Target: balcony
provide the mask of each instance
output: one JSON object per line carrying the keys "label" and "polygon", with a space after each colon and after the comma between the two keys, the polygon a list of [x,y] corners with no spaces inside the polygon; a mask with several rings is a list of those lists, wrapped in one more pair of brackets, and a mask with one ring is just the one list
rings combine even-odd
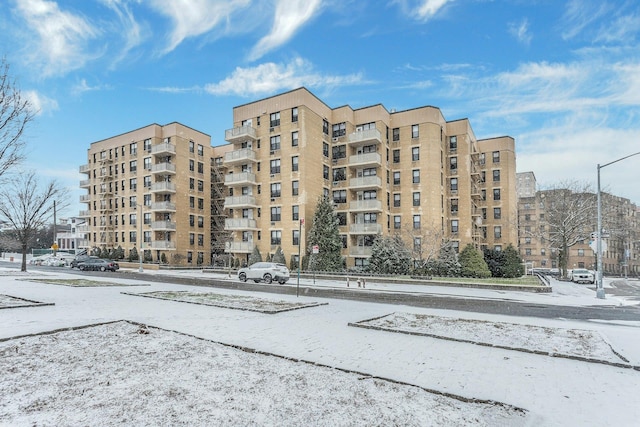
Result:
{"label": "balcony", "polygon": [[256,140],[256,129],[248,125],[237,127],[230,129],[225,131],[225,140],[231,143],[236,143],[243,142],[249,140]]}
{"label": "balcony", "polygon": [[174,183],[168,182],[155,182],[157,183],[152,183],[150,190],[153,193],[160,194],[164,194],[175,193],[176,191],[176,186]]}
{"label": "balcony", "polygon": [[90,179],[80,180],[80,188],[87,188],[91,187],[91,181]]}
{"label": "balcony", "polygon": [[164,163],[160,163],[151,165],[151,173],[154,174],[175,174],[176,172],[176,166],[173,164],[166,162],[162,162]]}
{"label": "balcony", "polygon": [[230,218],[225,220],[225,230],[257,230],[257,225],[256,220],[247,218]]}
{"label": "balcony", "polygon": [[90,203],[91,201],[91,196],[87,194],[83,195],[80,195],[79,199],[80,203]]}
{"label": "balcony", "polygon": [[151,222],[151,227],[153,231],[175,231],[176,229],[176,223],[171,221],[155,221]]}
{"label": "balcony", "polygon": [[175,155],[176,153],[176,146],[172,144],[168,143],[160,143],[162,144],[153,145],[151,148],[151,154],[153,155],[160,156]]}
{"label": "balcony", "polygon": [[253,196],[247,195],[243,195],[245,196],[240,196],[226,197],[224,203],[225,209],[229,208],[252,207],[257,207],[256,198]]}
{"label": "balcony", "polygon": [[89,210],[80,210],[78,216],[82,218],[86,218],[91,216],[91,214]]}
{"label": "balcony", "polygon": [[249,162],[256,162],[256,153],[253,149],[244,148],[246,149],[236,150],[231,152],[225,153],[223,162],[225,166],[232,166],[238,164],[245,164]]}
{"label": "balcony", "polygon": [[104,165],[105,164],[109,164],[113,162],[113,161],[112,157],[105,155],[104,156],[100,156],[98,160],[99,163]]}
{"label": "balcony", "polygon": [[364,154],[353,155],[349,157],[349,166],[352,167],[375,166],[381,166],[381,155],[377,153],[366,153]]}
{"label": "balcony", "polygon": [[234,253],[252,253],[254,248],[254,245],[252,241],[248,241],[246,242],[231,242],[227,251],[227,252]]}
{"label": "balcony", "polygon": [[106,187],[102,188],[100,188],[97,190],[97,194],[102,197],[108,197],[112,196],[113,191],[110,189]]}
{"label": "balcony", "polygon": [[349,185],[351,190],[361,189],[365,189],[382,188],[382,183],[381,178],[377,176],[368,176],[366,177],[351,178],[349,181]]}
{"label": "balcony", "polygon": [[81,173],[85,173],[89,174],[91,171],[90,165],[86,164],[85,165],[81,165],[79,168],[79,172]]}
{"label": "balcony", "polygon": [[352,211],[382,212],[382,202],[379,200],[362,200],[360,201],[354,201],[349,203],[349,210]]}
{"label": "balcony", "polygon": [[349,234],[367,234],[365,235],[382,234],[382,225],[375,223],[363,223],[361,224],[354,224],[350,225],[349,230]]}
{"label": "balcony", "polygon": [[150,243],[147,243],[146,247],[152,249],[157,250],[175,250],[176,246],[174,242],[170,241],[161,240],[159,241],[153,241],[149,244]]}
{"label": "balcony", "polygon": [[225,185],[256,185],[257,183],[256,179],[256,175],[250,172],[242,172],[240,173],[234,173],[225,175]]}
{"label": "balcony", "polygon": [[367,130],[359,131],[349,134],[348,139],[349,145],[354,147],[366,145],[377,144],[381,144],[382,140],[380,131],[376,129],[369,129]]}
{"label": "balcony", "polygon": [[99,211],[102,213],[106,213],[114,211],[112,207],[105,204],[106,205],[100,205],[99,207]]}
{"label": "balcony", "polygon": [[370,257],[372,254],[372,247],[370,246],[354,246],[349,248],[349,256],[356,257]]}
{"label": "balcony", "polygon": [[155,202],[151,204],[151,211],[160,212],[174,212],[176,211],[176,207],[175,203],[168,202],[164,201],[166,202]]}

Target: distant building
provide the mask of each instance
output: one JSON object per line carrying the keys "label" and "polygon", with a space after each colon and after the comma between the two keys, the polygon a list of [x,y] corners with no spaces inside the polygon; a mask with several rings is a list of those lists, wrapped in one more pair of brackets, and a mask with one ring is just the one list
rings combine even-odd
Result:
{"label": "distant building", "polygon": [[[501,249],[510,244],[517,245],[517,208],[515,162],[515,141],[510,136],[477,140],[468,119],[446,121],[438,107],[426,106],[404,111],[389,111],[380,104],[354,110],[348,105],[331,108],[304,87],[289,92],[235,107],[233,111],[233,126],[224,133],[229,146],[223,160],[226,210],[229,216],[224,227],[232,233],[228,249],[234,256],[246,259],[256,246],[264,256],[282,248],[288,260],[297,261],[300,243],[304,247],[318,199],[324,195],[332,199],[336,207],[347,267],[363,267],[367,265],[373,242],[377,235],[401,234],[411,248],[421,247],[425,230],[434,230],[458,249],[470,243],[479,248]],[[300,222],[304,218],[306,222],[300,235]]]}
{"label": "distant building", "polygon": [[58,250],[67,252],[76,253],[85,249],[88,245],[86,239],[86,234],[88,231],[88,227],[84,218],[75,217],[61,218],[56,226],[56,237],[55,241],[58,246]]}

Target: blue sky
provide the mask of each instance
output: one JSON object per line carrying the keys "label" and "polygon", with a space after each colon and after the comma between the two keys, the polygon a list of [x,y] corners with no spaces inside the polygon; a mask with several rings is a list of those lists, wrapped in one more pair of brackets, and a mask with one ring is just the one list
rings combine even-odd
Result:
{"label": "blue sky", "polygon": [[[447,120],[469,118],[477,138],[510,135],[516,139],[518,171],[534,171],[540,185],[547,186],[573,179],[596,184],[596,166],[640,151],[640,4],[636,1],[560,0],[225,0],[4,0],[0,5],[0,54],[5,55],[22,90],[40,111],[27,136],[29,147],[27,168],[36,168],[44,179],[55,178],[73,189],[70,215],[84,206],[78,202],[79,165],[86,164],[86,150],[90,143],[153,123],[165,124],[175,120],[211,135],[213,145],[224,144],[224,130],[232,126],[232,107],[305,85],[332,108],[347,104],[355,108],[381,103],[388,109],[402,110],[430,104],[440,108]],[[640,155],[602,169],[602,187],[640,204]]]}

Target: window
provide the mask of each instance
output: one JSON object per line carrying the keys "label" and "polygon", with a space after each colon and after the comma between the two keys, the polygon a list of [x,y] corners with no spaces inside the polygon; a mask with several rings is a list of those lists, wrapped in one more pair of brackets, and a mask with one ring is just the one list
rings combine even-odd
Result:
{"label": "window", "polygon": [[450,170],[455,173],[456,170],[457,172],[457,158],[455,155],[454,157],[450,157]]}
{"label": "window", "polygon": [[203,174],[204,172],[204,163],[200,162],[198,162],[197,165],[198,168],[197,169],[198,174]]}
{"label": "window", "polygon": [[401,194],[398,193],[393,195],[393,206],[396,207],[400,207],[401,205]]}
{"label": "window", "polygon": [[494,226],[494,236],[496,239],[501,238],[501,226]]}
{"label": "window", "polygon": [[451,178],[450,181],[450,190],[453,191],[457,191],[458,189],[458,179],[456,178]]}
{"label": "window", "polygon": [[340,137],[346,135],[346,124],[347,123],[343,122],[342,123],[334,124],[332,127],[332,137],[337,138],[335,137]]}
{"label": "window", "polygon": [[298,131],[295,131],[291,133],[292,144],[290,144],[294,147],[298,146],[299,143],[298,138]]}
{"label": "window", "polygon": [[496,200],[501,200],[501,194],[500,189],[494,189],[493,192],[493,200],[498,201]]}
{"label": "window", "polygon": [[278,135],[274,136],[271,136],[270,139],[270,151],[275,151],[280,149],[281,148],[280,141],[281,143],[280,136]]}
{"label": "window", "polygon": [[413,125],[412,126],[412,138],[418,138],[419,136],[419,125],[415,124]]}
{"label": "window", "polygon": [[281,221],[281,207],[271,207],[271,222]]}
{"label": "window", "polygon": [[415,184],[420,183],[420,170],[416,170],[418,169],[412,171],[412,182]]}
{"label": "window", "polygon": [[292,170],[293,172],[297,172],[299,169],[299,157],[297,156],[293,156],[292,159]]}
{"label": "window", "polygon": [[401,172],[397,171],[393,173],[393,184],[396,185],[400,185],[400,173]]}
{"label": "window", "polygon": [[421,227],[421,215],[413,215],[413,228],[416,229],[420,229]]}
{"label": "window", "polygon": [[281,231],[279,230],[272,230],[271,233],[271,245],[280,245],[281,243]]}
{"label": "window", "polygon": [[137,216],[134,212],[133,214],[129,214],[129,225],[135,226],[137,223]]}
{"label": "window", "polygon": [[292,243],[294,246],[298,246],[300,243],[300,237],[299,230],[292,230]]}
{"label": "window", "polygon": [[293,122],[297,122],[298,120],[298,107],[293,107],[291,111],[291,121]]}
{"label": "window", "polygon": [[500,163],[500,153],[499,151],[495,151],[492,153],[493,163]]}
{"label": "window", "polygon": [[459,200],[457,199],[451,199],[450,206],[450,212],[453,214],[457,214],[459,209]]}
{"label": "window", "polygon": [[583,257],[584,257],[584,249],[579,249],[577,250],[578,256]]}
{"label": "window", "polygon": [[494,219],[501,219],[501,208],[498,207],[493,209],[494,213]]}
{"label": "window", "polygon": [[198,246],[204,246],[204,235],[202,234],[198,234]]}
{"label": "window", "polygon": [[203,192],[204,190],[204,181],[200,180],[198,180],[198,190],[199,192]]}
{"label": "window", "polygon": [[191,264],[193,261],[193,253],[189,251],[188,253],[187,251],[187,263]]}
{"label": "window", "polygon": [[130,144],[130,155],[137,155],[137,142],[136,144],[135,142]]}
{"label": "window", "polygon": [[415,207],[420,206],[420,192],[413,192],[413,206]]}
{"label": "window", "polygon": [[[150,170],[151,168],[151,157],[148,157],[143,159],[143,166],[145,170]],[[117,169],[116,170],[117,172]]]}
{"label": "window", "polygon": [[137,161],[135,160],[131,161],[130,162],[130,167],[129,165],[130,172],[136,172],[137,170]]}
{"label": "window", "polygon": [[130,190],[134,190],[133,191],[137,190],[137,180],[136,178],[132,178],[131,180],[130,178]]}
{"label": "window", "polygon": [[297,205],[293,205],[292,208],[292,220],[296,221],[299,220],[299,206]]}
{"label": "window", "polygon": [[[144,151],[149,152],[151,151],[151,139],[145,139],[143,143]],[[115,154],[117,158],[117,149],[115,153]]]}
{"label": "window", "polygon": [[188,144],[189,153],[194,153],[195,149],[195,144],[193,140],[190,140]]}
{"label": "window", "polygon": [[189,223],[191,227],[195,226],[195,219],[194,215],[190,215],[189,218]]}
{"label": "window", "polygon": [[530,238],[532,237],[525,237],[524,242],[526,244],[531,244],[532,239]]}
{"label": "window", "polygon": [[281,184],[279,183],[272,183],[270,186],[270,192],[271,198],[281,197]]}
{"label": "window", "polygon": [[530,256],[532,255],[532,251],[531,248],[526,248],[525,251],[525,255]]}
{"label": "window", "polygon": [[202,198],[198,198],[198,209],[202,210],[203,208],[204,210],[204,199]]}
{"label": "window", "polygon": [[399,141],[400,139],[400,129],[398,128],[393,128],[392,133],[392,141]]}
{"label": "window", "polygon": [[150,176],[147,176],[143,177],[143,185],[146,189],[147,188],[151,187],[152,181],[151,183],[151,178]]}
{"label": "window", "polygon": [[329,124],[327,120],[325,119],[323,119],[323,133],[326,135],[330,134],[329,133]]}
{"label": "window", "polygon": [[412,147],[412,161],[418,161],[420,158],[419,147]]}
{"label": "window", "polygon": [[395,216],[393,217],[394,229],[401,229],[401,216]]}
{"label": "window", "polygon": [[195,170],[195,161],[193,160],[189,160],[189,170],[190,172],[194,172]]}
{"label": "window", "polygon": [[292,194],[293,196],[297,196],[299,193],[299,181],[295,180],[296,181],[292,181]]}
{"label": "window", "polygon": [[500,170],[493,170],[493,182],[500,182]]}
{"label": "window", "polygon": [[137,208],[137,197],[135,196],[130,196],[129,201],[129,207],[133,208]]}
{"label": "window", "polygon": [[203,156],[204,154],[204,147],[202,145],[198,144],[197,147],[197,152],[198,156]]}
{"label": "window", "polygon": [[339,159],[346,158],[346,145],[341,145],[337,146],[332,147],[332,159],[336,160]]}
{"label": "window", "polygon": [[193,233],[189,233],[189,243],[190,245],[194,245],[195,243],[195,234]]}
{"label": "window", "polygon": [[342,181],[346,180],[346,168],[342,167],[340,168],[334,168],[333,171],[333,181]]}
{"label": "window", "polygon": [[457,220],[451,220],[451,232],[454,233],[458,233],[459,231],[459,221]]}
{"label": "window", "polygon": [[541,249],[541,254],[542,256],[546,256],[546,249]]}
{"label": "window", "polygon": [[280,112],[270,113],[270,127],[275,127],[280,125]]}
{"label": "window", "polygon": [[[136,243],[137,241],[137,235],[136,231],[130,231],[129,236],[129,241],[132,243]],[[123,241],[124,243],[124,239],[123,237]]]}
{"label": "window", "polygon": [[400,151],[399,149],[395,149],[394,151],[393,149],[393,163],[399,163],[400,161]]}
{"label": "window", "polygon": [[[143,205],[146,206],[151,206],[151,196],[150,194],[146,194],[144,195],[143,196]],[[116,207],[117,205],[117,198],[116,200]]]}
{"label": "window", "polygon": [[192,195],[189,199],[189,204],[191,209],[194,209],[195,207],[195,199]]}
{"label": "window", "polygon": [[198,216],[198,228],[203,228],[204,226],[204,217],[200,216]]}
{"label": "window", "polygon": [[281,171],[280,159],[275,159],[270,161],[270,173],[273,174],[279,174]]}
{"label": "window", "polygon": [[486,162],[486,158],[485,153],[480,153],[479,158],[479,164],[481,165],[485,165]]}
{"label": "window", "polygon": [[346,226],[347,224],[347,213],[345,212],[337,212],[336,216],[337,216],[339,226]]}
{"label": "window", "polygon": [[346,203],[347,199],[347,191],[345,190],[335,190],[337,191],[333,191],[333,201],[335,204],[339,204]]}
{"label": "window", "polygon": [[449,139],[449,148],[450,152],[456,152],[457,150],[457,136],[451,136]]}

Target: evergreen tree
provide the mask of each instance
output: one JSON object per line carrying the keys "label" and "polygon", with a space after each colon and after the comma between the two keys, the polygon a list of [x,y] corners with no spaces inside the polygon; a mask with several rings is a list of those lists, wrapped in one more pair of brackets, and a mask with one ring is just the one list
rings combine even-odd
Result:
{"label": "evergreen tree", "polygon": [[384,236],[378,235],[375,240],[372,247],[372,254],[369,260],[368,270],[373,273],[391,275],[404,275],[410,272],[411,266],[412,254],[398,235],[392,236]]}
{"label": "evergreen tree", "polygon": [[109,257],[109,252],[107,248],[105,247],[104,246],[101,250],[99,257],[103,259],[108,259]]}
{"label": "evergreen tree", "polygon": [[504,251],[504,258],[505,264],[503,270],[503,277],[514,278],[521,277],[524,273],[524,268],[523,261],[518,252],[510,243]]}
{"label": "evergreen tree", "polygon": [[130,250],[128,259],[130,263],[131,262],[137,261],[139,259],[137,250],[134,246],[134,248]]}
{"label": "evergreen tree", "polygon": [[461,276],[466,277],[486,278],[491,277],[491,273],[481,253],[477,250],[476,250],[472,244],[468,244],[459,255],[458,259],[461,266]]}
{"label": "evergreen tree", "polygon": [[124,257],[124,251],[122,247],[120,246],[119,246],[114,250],[113,255],[112,254],[114,260],[122,260]]}
{"label": "evergreen tree", "polygon": [[445,242],[441,247],[439,253],[438,262],[439,260],[440,274],[442,276],[455,277],[460,276],[461,272],[461,267],[460,263],[458,259],[458,255],[455,250],[453,246],[450,242]]}
{"label": "evergreen tree", "polygon": [[276,263],[285,264],[286,266],[286,261],[285,256],[281,247],[279,245],[275,253],[272,258],[272,262]]}
{"label": "evergreen tree", "polygon": [[254,248],[252,252],[249,257],[248,262],[249,266],[255,263],[264,261],[258,247],[254,245]]}
{"label": "evergreen tree", "polygon": [[505,254],[501,250],[497,250],[493,249],[492,250],[486,249],[484,252],[484,259],[491,273],[492,277],[504,277],[505,258]]}
{"label": "evergreen tree", "polygon": [[341,271],[343,267],[343,263],[341,255],[342,243],[338,227],[339,221],[332,202],[327,196],[321,196],[318,202],[310,231],[308,235],[307,246],[307,253],[311,255],[312,248],[316,245],[319,247],[319,253],[309,257],[309,268],[314,271]]}

